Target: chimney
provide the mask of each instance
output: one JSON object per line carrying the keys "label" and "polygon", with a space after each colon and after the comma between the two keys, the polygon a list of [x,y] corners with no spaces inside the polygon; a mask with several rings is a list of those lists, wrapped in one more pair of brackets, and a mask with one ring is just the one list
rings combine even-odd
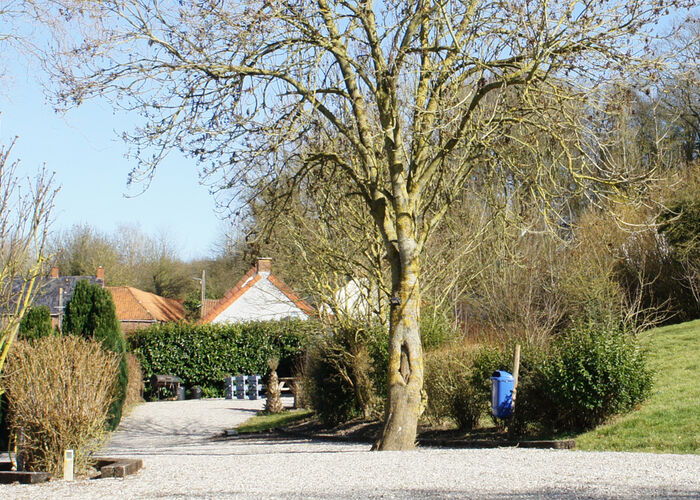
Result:
{"label": "chimney", "polygon": [[59,270],[57,266],[53,266],[51,269],[50,276],[52,278],[58,278],[59,276]]}
{"label": "chimney", "polygon": [[257,273],[271,273],[271,263],[272,259],[270,258],[259,258],[257,261],[256,265],[256,269]]}
{"label": "chimney", "polygon": [[96,275],[97,280],[102,282],[103,286],[104,284],[104,270],[103,266],[98,266],[97,270]]}

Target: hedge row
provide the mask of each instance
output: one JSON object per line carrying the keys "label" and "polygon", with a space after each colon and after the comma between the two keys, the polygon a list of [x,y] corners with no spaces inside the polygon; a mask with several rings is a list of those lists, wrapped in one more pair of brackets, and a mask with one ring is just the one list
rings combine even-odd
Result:
{"label": "hedge row", "polygon": [[289,376],[295,371],[308,338],[319,331],[319,325],[311,321],[285,320],[221,325],[195,325],[187,323],[171,323],[152,327],[140,331],[129,339],[131,350],[139,357],[145,378],[149,378],[154,374],[170,374],[180,377],[187,388],[197,385],[202,387],[204,396],[223,396],[224,378],[229,375],[246,374],[268,375],[267,359],[277,356],[280,360],[279,376]]}
{"label": "hedge row", "polygon": [[[614,416],[631,410],[648,397],[652,384],[652,374],[647,365],[647,351],[634,336],[616,327],[601,328],[591,325],[577,325],[553,341],[547,350],[523,345],[515,417],[509,421],[510,428],[518,434],[542,435],[583,431],[593,428]],[[484,415],[490,413],[491,372],[498,370],[511,371],[513,350],[487,346],[469,349],[458,347],[430,353],[426,356],[426,390],[428,401],[425,416],[434,421],[452,419],[465,431],[474,427]]]}

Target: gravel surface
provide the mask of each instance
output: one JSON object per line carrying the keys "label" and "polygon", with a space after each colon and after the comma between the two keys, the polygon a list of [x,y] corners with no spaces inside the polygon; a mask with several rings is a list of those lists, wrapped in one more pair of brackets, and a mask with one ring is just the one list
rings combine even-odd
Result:
{"label": "gravel surface", "polygon": [[101,498],[290,498],[332,499],[339,498],[471,498],[490,499],[513,498],[700,498],[700,456],[526,449],[440,449],[424,448],[411,452],[368,452],[368,445],[309,441],[300,439],[234,437],[229,439],[211,439],[252,416],[263,406],[262,401],[212,400],[146,403],[138,407],[124,421],[110,442],[105,455],[143,458],[144,469],[136,475],[121,479],[80,480],[70,483],[57,480],[41,485],[0,485],[0,498]]}

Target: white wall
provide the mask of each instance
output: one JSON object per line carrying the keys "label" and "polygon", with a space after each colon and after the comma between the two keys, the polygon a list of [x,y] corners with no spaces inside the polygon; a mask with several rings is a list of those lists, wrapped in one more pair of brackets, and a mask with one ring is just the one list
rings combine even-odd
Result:
{"label": "white wall", "polygon": [[274,285],[268,281],[267,276],[264,276],[232,304],[214,319],[211,323],[229,323],[259,320],[278,320],[286,318],[296,318],[305,319],[309,317]]}

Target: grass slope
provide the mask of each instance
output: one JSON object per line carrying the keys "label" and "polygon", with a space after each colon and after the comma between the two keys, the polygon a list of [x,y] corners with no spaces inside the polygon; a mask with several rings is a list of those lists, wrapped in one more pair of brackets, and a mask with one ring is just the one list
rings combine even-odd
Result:
{"label": "grass slope", "polygon": [[700,320],[652,330],[646,333],[650,336],[650,360],[655,376],[651,397],[636,411],[618,418],[614,421],[576,438],[577,448],[587,450],[610,450],[673,453],[700,453]]}

